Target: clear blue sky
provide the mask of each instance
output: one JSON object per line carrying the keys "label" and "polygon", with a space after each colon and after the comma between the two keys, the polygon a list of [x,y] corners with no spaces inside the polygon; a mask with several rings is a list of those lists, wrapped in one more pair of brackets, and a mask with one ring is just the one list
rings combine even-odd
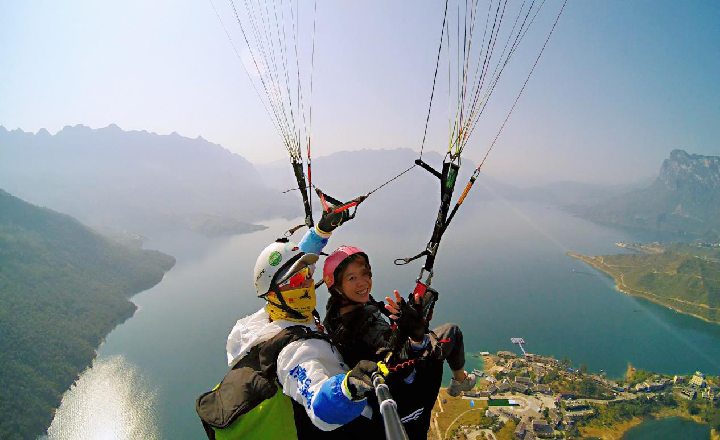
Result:
{"label": "clear blue sky", "polygon": [[[570,0],[556,31],[525,92],[487,164],[487,173],[520,181],[568,179],[595,182],[627,182],[656,173],[663,159],[676,147],[698,154],[720,155],[720,2],[659,0]],[[84,124],[97,129],[113,122],[122,128],[201,136],[259,163],[285,158],[285,150],[219,24],[209,1],[48,1],[28,2],[11,0],[0,2],[0,126],[34,132],[43,127],[54,133],[66,125]],[[408,147],[419,150],[431,84],[444,1],[405,2],[371,1],[360,4],[319,0],[318,5],[313,110],[313,153],[318,156],[344,149]],[[548,0],[534,33],[529,34],[527,49],[509,67],[465,153],[472,159],[480,159],[504,118],[562,2]],[[441,97],[432,121],[428,148],[444,152],[447,129],[447,103]],[[214,0],[238,46],[242,45],[225,0]],[[311,11],[311,1],[300,1],[303,13]]]}

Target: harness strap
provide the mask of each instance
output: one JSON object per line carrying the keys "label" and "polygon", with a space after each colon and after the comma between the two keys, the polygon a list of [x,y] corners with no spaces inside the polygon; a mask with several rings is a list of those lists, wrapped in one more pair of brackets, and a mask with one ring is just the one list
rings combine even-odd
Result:
{"label": "harness strap", "polygon": [[347,220],[354,218],[357,211],[357,206],[366,199],[369,195],[363,195],[359,196],[352,200],[346,203],[340,201],[326,194],[315,186],[315,190],[322,203],[324,212],[330,212],[331,210],[327,202],[329,202],[335,205],[335,209],[331,211],[336,214],[351,208],[355,206],[355,208]]}
{"label": "harness strap", "polygon": [[[418,297],[422,298],[431,281],[436,253],[443,235],[445,232],[450,221],[457,210],[457,204],[449,218],[450,204],[461,162],[459,155],[452,155],[448,154],[443,162],[442,172],[439,172],[420,159],[415,160],[415,164],[420,166],[435,176],[440,180],[440,204],[430,240],[427,245],[425,250],[412,257],[394,259],[394,264],[399,265],[404,265],[425,256],[426,260],[416,281],[417,282],[414,292]],[[459,202],[460,205],[470,188],[467,186]],[[421,279],[425,271],[428,273],[428,277],[423,283]]]}
{"label": "harness strap", "polygon": [[308,228],[312,228],[314,224],[312,216],[312,212],[310,204],[308,190],[307,192],[308,187],[305,180],[305,176],[303,170],[303,166],[302,162],[297,161],[293,161],[292,164],[293,169],[299,189],[302,195],[305,213],[305,223]]}

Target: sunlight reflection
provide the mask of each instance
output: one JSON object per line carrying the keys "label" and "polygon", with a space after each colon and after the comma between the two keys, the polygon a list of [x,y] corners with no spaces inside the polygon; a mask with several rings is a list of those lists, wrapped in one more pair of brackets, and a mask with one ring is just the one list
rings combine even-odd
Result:
{"label": "sunlight reflection", "polygon": [[155,407],[157,387],[150,386],[136,365],[129,363],[123,356],[115,356],[104,359],[96,360],[91,368],[83,373],[75,386],[65,393],[62,402],[48,431],[48,439],[98,439],[102,440],[159,439],[158,428],[156,424]]}

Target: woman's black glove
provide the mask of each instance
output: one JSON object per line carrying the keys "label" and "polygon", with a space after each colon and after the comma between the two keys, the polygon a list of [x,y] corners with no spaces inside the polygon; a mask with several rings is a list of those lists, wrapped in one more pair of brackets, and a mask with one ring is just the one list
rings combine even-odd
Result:
{"label": "woman's black glove", "polygon": [[318,222],[316,228],[322,233],[329,234],[342,224],[350,219],[350,211],[347,209],[337,213],[333,213],[336,207],[328,204],[328,211],[323,212],[321,219]]}
{"label": "woman's black glove", "polygon": [[406,334],[412,341],[422,341],[425,334],[425,325],[420,314],[416,309],[407,302],[401,299],[400,308],[400,315],[398,320],[398,324],[400,331]]}
{"label": "woman's black glove", "polygon": [[416,308],[401,298],[398,292],[394,290],[395,298],[394,302],[390,297],[386,297],[387,305],[385,306],[388,311],[393,312],[390,316],[398,325],[400,332],[414,341],[418,342],[423,340],[425,332],[425,324],[420,313]]}
{"label": "woman's black glove", "polygon": [[351,399],[355,401],[362,400],[366,398],[368,394],[372,393],[374,389],[372,382],[372,375],[378,371],[378,365],[374,362],[366,360],[362,360],[357,363],[355,367],[347,373],[343,385]]}

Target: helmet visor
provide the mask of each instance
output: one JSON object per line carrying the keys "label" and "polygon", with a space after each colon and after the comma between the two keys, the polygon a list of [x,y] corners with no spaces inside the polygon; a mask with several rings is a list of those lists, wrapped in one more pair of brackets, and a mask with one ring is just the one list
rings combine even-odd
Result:
{"label": "helmet visor", "polygon": [[313,254],[303,254],[287,265],[288,266],[276,274],[276,282],[278,286],[283,286],[289,278],[304,268],[312,265],[314,271],[314,266],[320,256]]}
{"label": "helmet visor", "polygon": [[312,279],[315,270],[315,266],[316,265],[312,264],[304,267],[297,271],[284,281],[279,287],[283,287],[296,288],[302,286],[308,279]]}

